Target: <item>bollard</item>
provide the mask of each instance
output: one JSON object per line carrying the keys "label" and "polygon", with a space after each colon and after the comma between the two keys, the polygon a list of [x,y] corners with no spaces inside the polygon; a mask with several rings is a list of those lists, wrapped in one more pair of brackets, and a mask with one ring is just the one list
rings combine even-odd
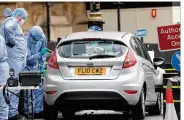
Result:
{"label": "bollard", "polygon": [[[177,115],[177,119],[180,120],[180,79],[178,82],[176,79],[177,79],[176,77],[179,77],[179,73],[165,73],[167,74],[163,74],[163,97],[164,95],[163,102],[163,116],[164,120],[166,120],[168,119],[165,119],[166,115],[165,113],[166,111],[166,92],[165,92],[168,88],[172,90],[174,104],[174,108],[172,108],[176,110],[175,111]],[[174,78],[175,76],[175,81],[170,79],[173,78]],[[174,114],[174,112],[173,112],[169,114]],[[174,110],[170,110],[173,111],[174,111]]]}

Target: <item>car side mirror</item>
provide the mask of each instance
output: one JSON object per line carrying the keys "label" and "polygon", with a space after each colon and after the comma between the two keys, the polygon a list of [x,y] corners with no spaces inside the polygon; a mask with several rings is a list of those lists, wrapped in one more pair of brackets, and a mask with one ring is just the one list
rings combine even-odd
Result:
{"label": "car side mirror", "polygon": [[158,58],[154,58],[153,61],[155,69],[158,67],[162,66],[165,62],[165,59],[161,57],[156,57]]}

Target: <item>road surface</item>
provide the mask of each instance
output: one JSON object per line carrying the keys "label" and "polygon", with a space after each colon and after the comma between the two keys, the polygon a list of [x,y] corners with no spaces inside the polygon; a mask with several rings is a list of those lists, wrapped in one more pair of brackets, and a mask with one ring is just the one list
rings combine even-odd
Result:
{"label": "road surface", "polygon": [[[81,111],[83,112],[76,113],[76,115],[74,119],[69,119],[72,120],[108,120],[106,119],[115,120],[133,120],[129,117],[125,116],[122,114],[117,112],[111,111]],[[146,118],[143,120],[163,120],[163,115],[156,116],[152,116],[146,115]],[[62,115],[59,115],[59,119],[57,120],[69,120],[67,119],[62,118]],[[43,119],[36,119],[39,120],[45,120]]]}
{"label": "road surface", "polygon": [[[101,110],[97,111],[93,110],[84,111],[86,110],[78,112],[77,111],[75,118],[73,119],[69,119],[72,120],[105,120],[109,119],[114,120],[132,120],[130,115],[129,117],[128,115],[128,117],[123,115],[122,113],[118,112],[103,110]],[[144,120],[163,120],[163,103],[161,107],[162,107],[161,115],[151,116],[148,114],[146,114],[146,116]],[[63,118],[62,119],[62,114],[59,113],[58,117],[60,118],[57,120],[68,120]],[[45,120],[43,119],[34,119],[37,120]],[[163,94],[162,96],[162,101],[163,99]]]}
{"label": "road surface", "polygon": [[[85,112],[86,111],[78,113],[77,112],[75,119],[76,120],[104,120],[108,119],[113,120],[133,120],[130,118],[131,116],[128,117],[123,115],[123,114],[117,112],[111,111],[87,111]],[[156,116],[152,116],[146,115],[146,118],[143,120],[163,120],[163,115]],[[59,120],[66,120],[61,118],[60,118]]]}

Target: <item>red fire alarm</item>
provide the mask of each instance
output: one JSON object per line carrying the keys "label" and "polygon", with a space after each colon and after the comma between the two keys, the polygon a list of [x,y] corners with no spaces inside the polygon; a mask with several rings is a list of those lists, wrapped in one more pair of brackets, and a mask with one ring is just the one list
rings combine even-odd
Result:
{"label": "red fire alarm", "polygon": [[156,17],[156,9],[152,9],[152,17]]}

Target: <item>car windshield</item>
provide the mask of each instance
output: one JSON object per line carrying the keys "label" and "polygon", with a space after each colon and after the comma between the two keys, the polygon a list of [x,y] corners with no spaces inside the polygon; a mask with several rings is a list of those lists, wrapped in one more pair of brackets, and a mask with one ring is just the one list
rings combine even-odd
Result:
{"label": "car windshield", "polygon": [[125,52],[127,48],[122,42],[115,41],[111,40],[75,40],[77,41],[73,41],[62,44],[59,48],[59,54],[61,57],[68,58],[88,58],[92,56],[99,55],[112,55],[117,57],[122,56]]}

